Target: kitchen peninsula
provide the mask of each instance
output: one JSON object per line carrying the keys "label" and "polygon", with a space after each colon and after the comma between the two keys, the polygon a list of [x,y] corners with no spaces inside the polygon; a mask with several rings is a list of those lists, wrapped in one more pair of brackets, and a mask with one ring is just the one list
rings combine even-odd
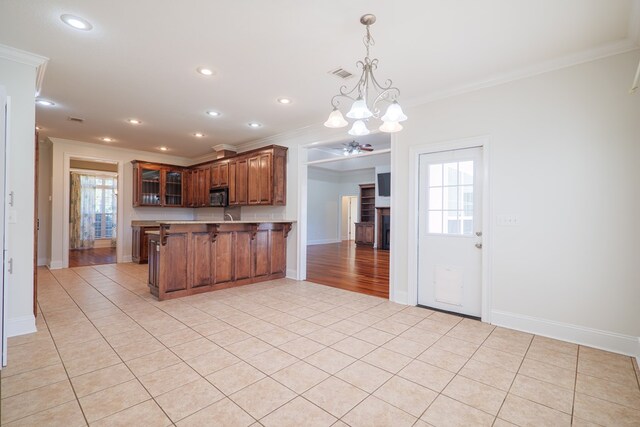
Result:
{"label": "kitchen peninsula", "polygon": [[285,277],[286,271],[286,239],[294,221],[276,220],[241,220],[233,221],[158,221],[159,231],[147,231],[149,238],[149,286],[151,293],[160,300],[168,299]]}

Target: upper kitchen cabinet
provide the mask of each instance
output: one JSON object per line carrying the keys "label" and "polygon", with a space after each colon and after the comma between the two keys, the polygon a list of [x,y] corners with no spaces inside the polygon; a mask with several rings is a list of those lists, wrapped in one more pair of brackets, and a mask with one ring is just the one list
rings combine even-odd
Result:
{"label": "upper kitchen cabinet", "polygon": [[229,162],[225,160],[219,161],[213,164],[210,169],[211,179],[211,188],[221,188],[229,186]]}
{"label": "upper kitchen cabinet", "polygon": [[133,206],[179,207],[184,206],[184,170],[180,167],[169,165],[150,163],[136,160],[132,161],[133,167]]}
{"label": "upper kitchen cabinet", "polygon": [[286,164],[287,148],[279,146],[273,145],[189,167],[183,167],[133,160],[133,206],[182,207],[189,207],[193,208],[209,206],[209,193],[212,188],[228,188],[228,202],[230,206],[286,205]]}
{"label": "upper kitchen cabinet", "polygon": [[251,151],[236,157],[234,164],[230,164],[229,171],[229,199],[231,205],[286,205],[286,161],[287,147],[271,146],[265,148]]}

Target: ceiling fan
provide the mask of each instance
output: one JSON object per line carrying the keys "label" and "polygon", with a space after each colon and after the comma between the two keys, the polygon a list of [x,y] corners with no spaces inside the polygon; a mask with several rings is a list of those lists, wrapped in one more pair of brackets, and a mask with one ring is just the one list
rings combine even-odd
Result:
{"label": "ceiling fan", "polygon": [[374,150],[373,146],[370,144],[360,144],[354,140],[343,145],[342,151],[344,156],[354,155],[359,154],[363,152],[370,152]]}

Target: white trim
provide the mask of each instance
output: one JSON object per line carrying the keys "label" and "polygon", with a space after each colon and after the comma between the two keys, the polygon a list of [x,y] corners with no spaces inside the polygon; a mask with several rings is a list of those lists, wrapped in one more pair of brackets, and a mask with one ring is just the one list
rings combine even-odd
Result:
{"label": "white trim", "polygon": [[306,280],[307,265],[306,261],[307,253],[307,211],[308,175],[308,169],[306,162],[308,155],[307,147],[299,147],[297,156],[298,176],[298,202],[297,233],[297,261],[296,265],[297,271],[296,280]]}
{"label": "white trim", "polygon": [[48,266],[48,268],[51,270],[55,270],[64,268],[63,266],[63,262],[61,261],[55,261],[51,260]]}
{"label": "white trim", "polygon": [[126,255],[122,257],[122,261],[120,262],[127,263],[132,262],[132,255]]}
{"label": "white trim", "polygon": [[49,58],[36,54],[26,51],[2,44],[0,44],[0,58],[7,59],[16,62],[32,66],[34,67],[38,67],[48,62]]}
{"label": "white trim", "polygon": [[[488,136],[478,136],[435,143],[427,143],[410,147],[409,158],[409,172],[408,237],[407,241],[408,249],[408,285],[406,297],[406,304],[416,306],[418,301],[417,293],[418,287],[418,224],[419,158],[422,154],[476,147],[483,147],[483,204],[482,209],[483,213],[482,226],[483,238],[482,261],[482,285],[481,319],[485,322],[491,322],[491,260],[492,256],[491,231],[492,200],[490,193],[490,141]],[[392,197],[391,204],[392,212],[401,210],[403,206],[397,206]],[[391,255],[395,252],[392,246]],[[404,295],[401,291],[398,298]]]}
{"label": "white trim", "polygon": [[48,258],[44,257],[42,258],[38,258],[37,262],[37,266],[44,266],[48,265]]}
{"label": "white trim", "polygon": [[307,241],[307,245],[319,245],[328,244],[341,243],[341,239],[321,239],[317,240],[309,240]]}
{"label": "white trim", "polygon": [[640,338],[566,323],[497,310],[492,310],[492,324],[521,331],[605,350],[636,357],[640,357]]}
{"label": "white trim", "polygon": [[35,320],[35,316],[32,314],[23,316],[11,319],[7,319],[7,323],[6,328],[7,337],[11,337],[37,332]]}
{"label": "white trim", "polygon": [[494,75],[482,80],[476,81],[461,85],[440,90],[416,99],[404,103],[407,107],[418,106],[458,95],[504,84],[538,75],[547,73],[616,55],[632,51],[638,49],[637,43],[631,39],[627,38],[585,51],[572,54],[559,58],[534,64],[529,66],[503,73]]}
{"label": "white trim", "polygon": [[[69,245],[70,229],[69,225],[70,209],[70,173],[71,169],[70,165],[71,159],[80,160],[84,160],[99,161],[118,165],[118,169],[117,176],[124,177],[124,162],[107,159],[68,152],[63,152],[63,214],[62,261],[51,262],[50,269],[68,268],[69,262]],[[116,231],[116,262],[119,263],[123,262],[124,252],[124,235],[123,228],[119,227]],[[124,224],[124,215],[123,200],[118,197],[117,212],[117,224]],[[125,195],[124,183],[125,179],[118,179],[118,195]]]}
{"label": "white trim", "polygon": [[[309,166],[320,164],[336,162],[350,160],[365,157],[367,157],[391,153],[391,148],[387,149],[376,150],[371,152],[367,152],[356,155],[338,157],[318,160],[312,161],[308,161],[306,164]],[[368,169],[372,169],[368,167],[360,169],[358,170]],[[352,172],[350,171],[342,171],[345,172]]]}
{"label": "white trim", "polygon": [[292,279],[295,280],[299,280],[297,276],[298,276],[298,273],[296,269],[287,269],[286,272],[286,278]]}

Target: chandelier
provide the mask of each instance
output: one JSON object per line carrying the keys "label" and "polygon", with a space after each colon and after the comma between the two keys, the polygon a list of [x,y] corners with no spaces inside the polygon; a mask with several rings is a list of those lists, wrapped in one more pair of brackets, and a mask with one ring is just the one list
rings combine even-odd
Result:
{"label": "chandelier", "polygon": [[[346,117],[354,120],[351,128],[348,133],[355,136],[368,135],[370,131],[366,124],[375,119],[382,120],[382,125],[378,127],[380,131],[389,133],[401,131],[403,127],[400,123],[408,118],[403,112],[397,100],[400,94],[399,88],[392,86],[392,82],[389,78],[381,85],[373,74],[378,65],[378,59],[370,59],[369,54],[370,47],[376,44],[370,33],[370,26],[376,22],[376,16],[367,13],[360,18],[360,23],[366,26],[366,34],[363,39],[366,50],[366,55],[364,60],[356,62],[356,67],[363,69],[360,78],[356,85],[349,91],[346,85],[340,87],[339,93],[332,98],[331,103],[333,109],[324,125],[330,128],[339,128],[347,126],[349,122],[345,119],[339,108],[341,99],[349,100],[352,104],[350,110],[346,113]],[[381,107],[388,105],[385,114],[381,116]]]}

